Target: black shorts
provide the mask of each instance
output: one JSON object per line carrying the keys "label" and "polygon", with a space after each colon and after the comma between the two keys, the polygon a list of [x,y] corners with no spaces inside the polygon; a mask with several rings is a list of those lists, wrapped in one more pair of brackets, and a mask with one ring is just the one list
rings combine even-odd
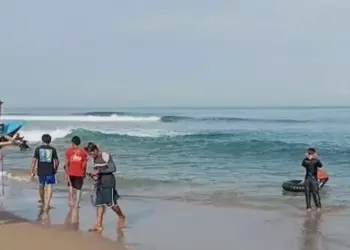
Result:
{"label": "black shorts", "polygon": [[69,176],[70,182],[68,182],[68,185],[69,187],[71,182],[73,188],[79,190],[81,190],[83,186],[84,181],[84,177],[73,176]]}
{"label": "black shorts", "polygon": [[116,205],[117,205],[117,201],[119,197],[119,195],[116,189],[114,188],[99,188],[95,190],[95,198],[94,202],[95,206],[107,206],[112,207]]}

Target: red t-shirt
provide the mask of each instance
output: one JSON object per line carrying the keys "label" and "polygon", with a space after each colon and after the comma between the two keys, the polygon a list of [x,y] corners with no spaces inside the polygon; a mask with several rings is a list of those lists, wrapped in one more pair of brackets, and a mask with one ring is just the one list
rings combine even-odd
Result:
{"label": "red t-shirt", "polygon": [[87,156],[86,152],[82,149],[78,148],[72,148],[74,147],[67,149],[65,153],[65,157],[68,162],[68,171],[68,175],[72,176],[83,177],[85,173],[85,169],[87,162]]}

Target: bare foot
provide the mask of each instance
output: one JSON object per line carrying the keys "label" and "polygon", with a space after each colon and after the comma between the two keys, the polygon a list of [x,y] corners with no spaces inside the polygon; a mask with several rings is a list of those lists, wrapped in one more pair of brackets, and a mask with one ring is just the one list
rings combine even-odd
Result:
{"label": "bare foot", "polygon": [[311,212],[313,210],[310,208],[306,210],[308,211],[306,212]]}
{"label": "bare foot", "polygon": [[95,225],[87,231],[92,232],[96,232],[101,233],[103,231],[103,227],[101,226]]}

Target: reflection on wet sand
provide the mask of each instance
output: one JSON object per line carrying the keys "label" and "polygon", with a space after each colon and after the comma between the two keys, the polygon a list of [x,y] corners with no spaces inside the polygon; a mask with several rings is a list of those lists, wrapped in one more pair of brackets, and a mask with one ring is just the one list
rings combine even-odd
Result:
{"label": "reflection on wet sand", "polygon": [[124,231],[122,229],[118,229],[117,232],[117,241],[116,241],[118,249],[126,249],[128,248],[126,243],[125,238]]}
{"label": "reflection on wet sand", "polygon": [[[125,235],[123,229],[117,229],[116,232],[117,232],[116,237],[116,249],[124,250],[129,249],[127,244],[126,242]],[[101,237],[104,238],[103,233],[104,232],[93,232],[93,235],[97,237]]]}
{"label": "reflection on wet sand", "polygon": [[40,209],[39,209],[36,221],[44,225],[49,226],[51,225],[50,210],[43,209],[41,206]]}
{"label": "reflection on wet sand", "polygon": [[78,231],[79,229],[79,208],[73,207],[69,207],[69,209],[65,219],[65,224],[67,228]]}
{"label": "reflection on wet sand", "polygon": [[321,236],[320,229],[321,215],[320,211],[315,214],[311,213],[307,213],[303,225],[301,229],[301,235],[302,239],[301,246],[300,250],[322,250],[318,247],[320,246]]}

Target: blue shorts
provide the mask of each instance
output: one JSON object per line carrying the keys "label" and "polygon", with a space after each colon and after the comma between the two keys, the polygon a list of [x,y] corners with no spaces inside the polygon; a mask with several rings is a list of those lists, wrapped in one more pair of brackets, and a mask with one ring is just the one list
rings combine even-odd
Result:
{"label": "blue shorts", "polygon": [[55,175],[51,175],[47,176],[38,176],[38,180],[40,185],[51,184],[55,184],[56,182]]}

